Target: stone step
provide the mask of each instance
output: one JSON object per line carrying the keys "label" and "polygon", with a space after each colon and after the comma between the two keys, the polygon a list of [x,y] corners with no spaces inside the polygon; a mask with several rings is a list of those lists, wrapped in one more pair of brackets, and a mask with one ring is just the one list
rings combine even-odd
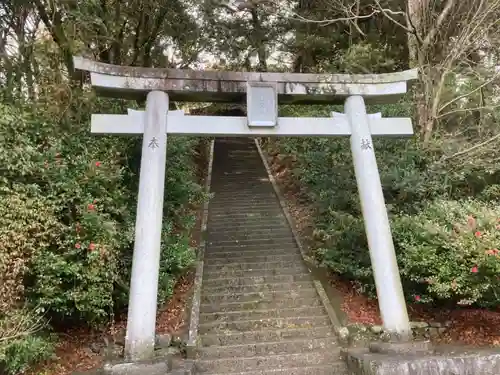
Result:
{"label": "stone step", "polygon": [[262,283],[243,286],[224,286],[210,287],[202,286],[203,293],[207,294],[214,294],[229,293],[233,294],[250,293],[256,293],[278,291],[284,291],[306,289],[312,288],[315,285],[310,281],[304,281],[306,282],[288,283]]}
{"label": "stone step", "polygon": [[230,212],[213,212],[209,210],[208,219],[209,220],[211,219],[217,221],[219,217],[226,220],[238,220],[256,218],[264,218],[283,217],[283,213],[279,207],[275,207],[274,209],[262,210],[256,208],[256,209],[244,211],[245,210]]}
{"label": "stone step", "polygon": [[262,161],[254,158],[255,162],[246,164],[241,163],[232,161],[226,162],[225,165],[215,165],[213,169],[213,176],[217,176],[221,179],[218,181],[224,181],[223,178],[226,177],[237,177],[244,178],[248,175],[259,175],[268,178],[267,172],[261,163],[261,165],[256,164]]}
{"label": "stone step", "polygon": [[[256,200],[252,201],[248,196],[238,199],[231,199],[227,197],[220,195],[215,194],[215,196],[209,201],[214,208],[223,209],[227,207],[221,206],[222,203],[230,203],[231,207],[244,208],[266,207],[271,206],[280,207],[279,201],[276,198],[268,197],[265,199]],[[214,206],[212,202],[217,202],[218,204]]]}
{"label": "stone step", "polygon": [[322,327],[302,328],[295,328],[253,331],[245,332],[230,332],[223,335],[217,334],[206,334],[200,336],[202,347],[218,346],[245,345],[255,344],[265,342],[271,342],[292,340],[299,339],[332,338],[336,337],[331,325],[326,325]]}
{"label": "stone step", "polygon": [[248,179],[257,177],[260,178],[269,178],[266,170],[261,169],[255,164],[249,164],[247,165],[231,163],[226,163],[225,167],[217,166],[220,167],[213,170],[213,176],[218,177],[219,181],[224,182],[233,179],[237,179],[242,180],[246,178]]}
{"label": "stone step", "polygon": [[212,231],[209,231],[208,236],[208,241],[222,240],[227,241],[234,240],[232,241],[248,240],[265,238],[274,236],[275,237],[281,237],[292,236],[292,231],[288,228],[283,227],[281,228],[277,228],[274,230],[262,230],[250,231],[243,229],[239,230],[225,231],[224,232],[220,231],[216,232]]}
{"label": "stone step", "polygon": [[[248,210],[257,208],[264,207],[264,211],[267,207],[272,206],[275,208],[281,208],[278,201],[274,198],[267,197],[263,198],[255,197],[257,198],[246,197],[242,194],[239,199],[231,199],[226,197],[222,195],[215,193],[213,198],[210,200],[209,205],[210,210],[217,209],[231,209],[234,207]],[[252,202],[260,203],[253,206]],[[246,195],[250,194],[245,192],[244,194]]]}
{"label": "stone step", "polygon": [[[257,165],[257,163],[249,164],[238,163],[230,162],[226,162],[224,166],[218,165],[217,168],[213,169],[213,176],[216,176],[222,179],[224,177],[244,177],[248,175],[259,175],[264,177],[268,177],[267,172],[262,165]],[[255,159],[256,163],[261,160]]]}
{"label": "stone step", "polygon": [[241,230],[242,229],[261,226],[264,227],[274,228],[278,229],[279,228],[283,229],[284,228],[289,229],[288,222],[283,218],[275,217],[273,218],[245,218],[236,220],[234,219],[229,219],[219,218],[218,220],[210,222],[208,229],[208,233],[215,232],[225,231],[226,233],[229,228],[233,228]]}
{"label": "stone step", "polygon": [[204,280],[210,280],[222,278],[223,279],[230,278],[253,277],[258,276],[263,277],[285,275],[292,275],[303,274],[308,272],[307,266],[303,265],[290,268],[272,269],[235,270],[230,270],[222,272],[204,272]]}
{"label": "stone step", "polygon": [[228,176],[222,176],[217,179],[213,180],[213,185],[214,189],[220,187],[228,187],[236,185],[248,186],[247,187],[251,186],[255,188],[270,188],[269,183],[269,179],[267,175],[263,175],[258,177],[254,176],[249,178],[239,175],[241,176],[233,176],[233,179],[227,178]]}
{"label": "stone step", "polygon": [[239,228],[248,227],[262,226],[267,227],[289,227],[288,223],[284,217],[261,218],[260,217],[256,218],[245,218],[237,220],[233,219],[226,219],[220,218],[215,221],[209,221],[208,226],[209,230],[213,230],[218,231],[224,229],[224,230],[231,227],[235,227]]}
{"label": "stone step", "polygon": [[276,329],[301,328],[309,328],[328,325],[330,322],[328,315],[323,314],[318,316],[304,317],[275,318],[271,318],[252,320],[233,321],[225,322],[216,321],[208,323],[204,323],[199,326],[199,332],[202,334],[209,334],[213,333],[226,334],[229,332],[242,332],[263,330]]}
{"label": "stone step", "polygon": [[235,373],[239,372],[260,371],[276,368],[298,367],[303,366],[332,365],[340,360],[338,353],[326,351],[315,351],[317,352],[287,354],[271,355],[256,357],[227,358],[207,360],[200,360],[196,362],[195,367],[199,373],[212,374]]}
{"label": "stone step", "polygon": [[236,150],[227,151],[225,150],[219,150],[221,151],[218,156],[214,158],[214,168],[226,171],[232,170],[228,168],[234,165],[244,165],[248,167],[263,168],[262,160],[259,154],[255,148],[254,149]]}
{"label": "stone step", "polygon": [[249,246],[219,247],[206,249],[205,254],[207,259],[212,258],[232,256],[237,257],[246,257],[260,255],[280,255],[295,254],[299,251],[297,246],[292,246],[288,245],[283,247],[255,246]]}
{"label": "stone step", "polygon": [[240,258],[246,259],[250,258],[263,257],[267,257],[271,258],[274,257],[291,256],[289,257],[295,256],[299,253],[297,249],[292,247],[286,248],[273,248],[269,249],[267,248],[263,248],[247,250],[243,250],[239,249],[232,251],[214,251],[211,249],[205,250],[205,261],[226,259],[227,260],[237,262],[235,261],[240,261]]}
{"label": "stone step", "polygon": [[259,179],[252,179],[244,181],[238,181],[226,182],[221,176],[220,178],[212,181],[211,190],[215,192],[225,192],[229,193],[234,186],[240,186],[242,190],[232,190],[239,193],[250,191],[251,193],[270,192],[274,192],[273,186],[269,184],[269,180],[263,178]]}
{"label": "stone step", "polygon": [[[263,181],[268,180],[268,174],[264,171],[260,170],[258,171],[242,172],[238,173],[234,173],[227,174],[223,172],[221,173],[214,173],[211,177],[224,182],[224,184],[229,184],[235,182],[242,182],[254,180],[259,181]],[[242,168],[236,168],[240,170]]]}
{"label": "stone step", "polygon": [[220,215],[216,217],[211,217],[208,214],[208,218],[212,228],[219,230],[222,228],[233,227],[239,227],[254,226],[259,224],[265,226],[276,226],[280,225],[283,227],[288,227],[288,223],[283,215],[274,214],[273,216],[269,215],[255,215],[251,212],[251,216],[245,215]]}
{"label": "stone step", "polygon": [[251,200],[249,201],[256,200],[260,199],[270,201],[271,199],[274,201],[276,200],[276,196],[274,192],[258,193],[247,192],[247,193],[234,192],[232,193],[224,194],[220,193],[216,193],[210,201],[211,203],[217,200],[223,200],[227,202],[237,203],[244,200]]}
{"label": "stone step", "polygon": [[271,202],[271,201],[275,202],[277,198],[275,192],[270,187],[265,190],[255,191],[234,191],[225,193],[223,192],[213,190],[212,192],[213,194],[209,202],[213,202],[217,199],[226,200],[235,203],[244,202],[242,201],[252,202],[252,198],[260,199],[265,200]]}
{"label": "stone step", "polygon": [[[220,185],[225,185],[230,184],[235,182],[238,183],[247,181],[251,181],[257,183],[262,183],[268,181],[269,176],[265,170],[261,170],[251,169],[256,166],[231,165],[233,166],[228,166],[228,170],[215,170],[212,175],[212,179],[217,182],[214,186]],[[242,171],[245,169],[250,170],[247,172]]]}
{"label": "stone step", "polygon": [[261,160],[258,156],[256,157],[248,155],[244,157],[248,159],[245,164],[235,158],[230,159],[220,160],[216,163],[215,162],[213,170],[215,174],[223,175],[225,173],[229,173],[233,174],[234,171],[243,170],[248,170],[254,172],[259,172],[267,176],[266,172],[263,168],[262,164],[258,165]]}
{"label": "stone step", "polygon": [[211,246],[207,249],[207,253],[213,254],[220,253],[227,253],[229,252],[242,254],[245,257],[246,251],[262,251],[262,253],[267,254],[268,252],[272,254],[274,251],[278,252],[282,250],[297,251],[298,248],[296,242],[289,242],[270,244],[263,244],[239,245],[225,245]]}
{"label": "stone step", "polygon": [[272,270],[276,269],[287,268],[299,267],[303,264],[301,259],[295,259],[293,260],[280,261],[266,262],[249,262],[245,263],[233,262],[227,262],[224,264],[219,264],[215,265],[211,264],[206,264],[203,271],[209,274],[220,272],[230,272],[238,270],[243,270],[248,271],[257,269],[262,270]]}
{"label": "stone step", "polygon": [[[217,168],[214,172],[215,175],[226,176],[234,176],[254,174],[258,173],[262,175],[267,175],[266,171],[263,166],[256,163],[252,164],[234,163],[229,163],[225,162],[224,168]],[[227,168],[231,166],[231,169]],[[220,165],[217,166],[220,167]]]}
{"label": "stone step", "polygon": [[202,304],[200,307],[200,313],[218,313],[242,311],[265,310],[284,309],[322,306],[320,299],[316,296],[309,296],[311,297],[280,299],[282,300],[277,299],[272,301],[268,301],[259,299],[245,302],[231,302],[218,304]]}
{"label": "stone step", "polygon": [[293,253],[289,253],[282,255],[268,254],[263,252],[264,255],[247,256],[238,254],[240,256],[234,256],[230,257],[224,256],[215,257],[213,256],[209,258],[205,257],[205,266],[217,266],[231,264],[252,263],[256,262],[261,263],[275,262],[286,263],[298,261],[302,261],[301,255],[297,252]]}
{"label": "stone step", "polygon": [[270,211],[275,211],[279,210],[281,213],[281,206],[276,202],[256,202],[253,204],[249,202],[245,202],[233,203],[228,204],[227,201],[220,200],[217,205],[212,205],[209,212],[213,214],[224,213],[228,212],[232,214],[236,212],[244,212],[242,213],[261,211],[265,212]]}
{"label": "stone step", "polygon": [[332,365],[304,366],[292,368],[287,368],[271,369],[255,371],[243,372],[235,372],[224,374],[227,375],[349,375],[345,364],[339,362]]}
{"label": "stone step", "polygon": [[203,288],[223,287],[234,286],[242,286],[253,285],[261,283],[290,283],[306,281],[312,281],[312,276],[308,273],[301,273],[297,274],[288,274],[276,275],[264,276],[260,275],[254,276],[245,275],[239,278],[223,278],[203,279],[202,284]]}
{"label": "stone step", "polygon": [[247,239],[225,240],[217,240],[215,239],[208,242],[208,245],[212,247],[229,246],[234,246],[257,245],[271,245],[275,246],[277,244],[296,244],[291,235],[279,235],[281,236],[276,236],[272,238],[265,238],[253,239],[245,240]]}
{"label": "stone step", "polygon": [[211,233],[226,233],[232,231],[232,230],[237,231],[268,231],[279,230],[285,228],[289,230],[289,226],[287,222],[283,219],[284,220],[274,220],[270,223],[263,223],[260,221],[244,225],[233,224],[229,223],[224,225],[216,225],[212,222],[208,224],[208,231]]}
{"label": "stone step", "polygon": [[259,183],[249,182],[246,184],[238,184],[224,185],[213,183],[211,192],[217,194],[229,194],[233,192],[238,192],[241,194],[253,194],[270,193],[274,192],[272,187],[265,184]]}
{"label": "stone step", "polygon": [[310,307],[306,306],[307,307],[291,308],[285,308],[273,310],[263,310],[243,311],[239,311],[219,313],[220,312],[212,313],[206,313],[200,314],[200,324],[205,323],[218,321],[219,322],[225,322],[245,320],[254,320],[270,318],[284,318],[302,316],[317,316],[326,314],[326,311],[323,306]]}
{"label": "stone step", "polygon": [[239,357],[248,357],[283,354],[300,353],[305,353],[317,350],[323,351],[328,350],[340,356],[340,348],[334,338],[305,339],[271,342],[266,342],[244,345],[218,346],[205,347],[200,349],[199,354],[199,359],[217,359]]}
{"label": "stone step", "polygon": [[[290,230],[283,231],[285,230],[278,231],[273,237],[265,237],[245,239],[246,238],[226,239],[219,239],[215,238],[211,240],[208,244],[217,246],[218,245],[236,245],[243,246],[257,243],[262,244],[273,244],[277,242],[295,242]],[[211,235],[212,232],[209,230],[207,235]],[[282,229],[287,229],[289,228],[282,227]]]}
{"label": "stone step", "polygon": [[208,218],[216,221],[222,218],[238,219],[265,218],[273,217],[274,218],[283,216],[282,212],[280,207],[275,205],[264,208],[260,207],[256,207],[244,209],[229,207],[230,205],[224,203],[222,204],[228,207],[216,210],[210,209],[208,214]]}
{"label": "stone step", "polygon": [[228,219],[244,219],[259,218],[278,217],[282,215],[280,207],[274,207],[262,210],[261,208],[254,208],[246,210],[241,209],[237,209],[227,208],[223,210],[219,210],[217,211],[213,210],[209,211],[208,218],[217,221],[221,218],[227,220]]}
{"label": "stone step", "polygon": [[259,302],[292,301],[295,299],[313,297],[317,297],[317,292],[312,283],[308,288],[298,289],[299,290],[277,291],[256,292],[233,294],[228,293],[212,294],[208,294],[202,293],[201,302],[202,304],[219,305],[230,303],[242,303],[242,304],[256,301]]}
{"label": "stone step", "polygon": [[[269,181],[266,177],[262,176],[240,177],[226,178],[221,176],[216,180],[211,180],[214,181],[211,187],[212,191],[222,193],[228,193],[232,190],[233,192],[244,193],[267,193],[274,192],[272,185],[269,185]],[[276,200],[276,196],[273,200]]]}

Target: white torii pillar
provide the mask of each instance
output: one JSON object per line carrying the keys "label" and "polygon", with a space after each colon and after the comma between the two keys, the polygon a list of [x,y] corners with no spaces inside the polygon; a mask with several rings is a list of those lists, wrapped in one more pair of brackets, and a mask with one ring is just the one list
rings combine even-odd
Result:
{"label": "white torii pillar", "polygon": [[161,91],[152,91],[147,95],[141,160],[139,189],[135,230],[135,238],[130,289],[127,326],[125,341],[125,353],[128,358],[135,361],[151,357],[154,353],[160,252],[163,209],[167,143],[167,122],[169,103],[168,95]]}
{"label": "white torii pillar", "polygon": [[345,102],[345,111],[351,130],[350,142],[355,172],[370,254],[373,271],[384,329],[391,334],[393,339],[404,341],[409,340],[412,334],[404,296],[386,207],[372,140],[368,117],[364,100],[362,96],[349,96]]}

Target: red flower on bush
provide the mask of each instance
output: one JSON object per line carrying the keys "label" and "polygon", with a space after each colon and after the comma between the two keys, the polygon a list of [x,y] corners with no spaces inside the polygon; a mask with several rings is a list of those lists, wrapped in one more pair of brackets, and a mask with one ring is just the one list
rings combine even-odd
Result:
{"label": "red flower on bush", "polygon": [[95,250],[95,244],[91,242],[89,245],[89,250],[91,251]]}
{"label": "red flower on bush", "polygon": [[478,268],[479,267],[475,266],[471,268],[471,272],[473,273],[477,273],[478,272]]}
{"label": "red flower on bush", "polygon": [[98,161],[96,161],[95,164],[96,167],[98,167],[102,164]]}
{"label": "red flower on bush", "polygon": [[76,243],[75,246],[75,248],[80,249],[81,247],[80,243]]}
{"label": "red flower on bush", "polygon": [[492,250],[488,250],[487,249],[486,254],[491,255],[497,255],[499,254],[499,250],[497,249],[490,249]]}
{"label": "red flower on bush", "polygon": [[474,235],[478,238],[480,238],[482,234],[480,231],[476,231]]}
{"label": "red flower on bush", "polygon": [[417,295],[413,298],[415,298],[415,301],[419,302],[421,299],[422,298],[418,295]]}
{"label": "red flower on bush", "polygon": [[88,206],[88,210],[91,211],[93,211],[95,208],[94,204],[89,204]]}

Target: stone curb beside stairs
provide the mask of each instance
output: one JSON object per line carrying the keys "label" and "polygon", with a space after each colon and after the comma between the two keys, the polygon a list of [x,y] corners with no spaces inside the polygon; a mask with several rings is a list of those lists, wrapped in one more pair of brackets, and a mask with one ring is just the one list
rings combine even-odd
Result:
{"label": "stone curb beside stairs", "polygon": [[[194,282],[189,325],[188,338],[186,345],[186,355],[188,359],[195,359],[196,355],[196,350],[198,342],[198,334],[200,310],[202,284],[204,263],[204,256],[206,244],[207,227],[208,219],[208,213],[210,200],[208,198],[204,203],[201,223],[200,238],[197,255],[195,278]],[[205,183],[205,194],[210,194],[212,174],[214,153],[214,148],[215,140],[212,140],[210,144],[210,148],[207,172]]]}

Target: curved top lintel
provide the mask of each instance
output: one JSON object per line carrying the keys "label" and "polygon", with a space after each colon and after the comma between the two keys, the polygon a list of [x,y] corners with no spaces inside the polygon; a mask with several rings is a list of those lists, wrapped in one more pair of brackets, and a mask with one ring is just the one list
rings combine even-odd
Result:
{"label": "curved top lintel", "polygon": [[217,71],[203,71],[160,68],[149,68],[125,66],[121,66],[97,62],[80,56],[74,56],[73,61],[76,69],[93,73],[97,73],[115,76],[154,79],[192,80],[223,81],[240,82],[253,81],[291,83],[300,83],[361,84],[372,84],[393,83],[405,81],[411,81],[418,78],[418,70],[414,69],[398,72],[379,74],[321,74],[299,73],[269,73],[247,72]]}

